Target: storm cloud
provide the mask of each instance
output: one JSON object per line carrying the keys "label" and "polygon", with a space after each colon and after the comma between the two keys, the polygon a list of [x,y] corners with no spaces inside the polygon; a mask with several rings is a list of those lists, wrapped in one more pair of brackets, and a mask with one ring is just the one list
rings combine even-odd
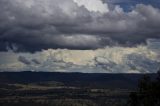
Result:
{"label": "storm cloud", "polygon": [[[17,46],[17,51],[38,51],[50,48],[55,49],[59,48],[76,49],[95,49],[104,47],[109,45],[112,46],[117,45],[132,46],[143,43],[150,38],[160,38],[160,9],[151,5],[137,4],[133,7],[131,11],[126,12],[123,8],[118,5],[107,1],[93,0],[96,2],[91,2],[91,0],[0,0],[0,45],[1,43],[0,50],[6,50],[7,45],[13,45],[13,44]],[[113,5],[111,9],[111,5]]]}
{"label": "storm cloud", "polygon": [[[90,50],[80,50],[58,49],[52,49],[44,50],[39,52],[31,53],[17,53],[9,51],[7,52],[0,52],[0,54],[2,57],[0,61],[0,71],[24,71],[28,70],[33,71],[40,71],[61,72],[75,72],[96,73],[147,73],[155,73],[160,67],[160,46],[156,46],[160,44],[160,41],[151,39],[153,40],[148,40],[147,46],[141,45],[140,45],[136,47],[107,47],[102,49]],[[155,50],[156,47],[156,52]]]}

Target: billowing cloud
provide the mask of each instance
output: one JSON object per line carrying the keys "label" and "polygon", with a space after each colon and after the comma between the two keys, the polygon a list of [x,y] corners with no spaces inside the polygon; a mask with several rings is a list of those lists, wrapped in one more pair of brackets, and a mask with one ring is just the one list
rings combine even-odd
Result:
{"label": "billowing cloud", "polygon": [[32,63],[24,57],[23,56],[19,56],[18,60],[23,63],[27,65],[30,65]]}
{"label": "billowing cloud", "polygon": [[[94,72],[99,73],[103,72],[104,73],[150,73],[157,72],[157,71],[160,67],[160,58],[159,51],[160,53],[160,48],[155,50],[154,52],[154,48],[158,45],[154,45],[157,44],[159,40],[155,40],[151,39],[153,40],[148,40],[148,45],[146,46],[143,45],[135,47],[106,47],[102,49],[90,50],[79,50],[57,49],[52,49],[44,50],[39,52],[31,53],[24,53],[4,52],[5,53],[0,52],[0,55],[3,55],[4,58],[0,61],[0,70],[3,71],[13,71],[17,71],[19,68],[19,71],[29,70],[36,71],[49,71],[56,72],[54,71],[67,72],[81,72],[92,73]],[[12,70],[13,64],[17,64],[16,69],[14,67]]]}
{"label": "billowing cloud", "polygon": [[131,11],[127,12],[121,7],[113,4],[114,6],[110,9],[110,2],[106,2],[99,0],[36,0],[0,0],[0,45],[1,43],[0,50],[6,50],[7,45],[13,45],[13,44],[17,46],[17,51],[40,51],[43,49],[48,49],[50,48],[55,49],[59,48],[78,49],[95,49],[104,47],[108,45],[123,45],[128,46],[140,44],[145,42],[149,38],[160,38],[160,9],[154,7],[150,5],[138,4],[134,7],[133,7]]}
{"label": "billowing cloud", "polygon": [[90,11],[96,12],[105,13],[109,12],[108,4],[104,3],[103,4],[101,0],[86,0],[88,1],[84,0],[72,0],[78,4],[78,6],[83,6]]}
{"label": "billowing cloud", "polygon": [[[158,70],[160,63],[160,40],[160,7],[156,6],[159,2],[154,0],[154,3],[146,2],[140,2],[129,0],[58,0],[0,0],[0,58],[1,56],[0,65],[0,71],[19,71],[23,70],[42,71],[60,71],[71,72],[75,71],[80,72],[111,72],[115,73],[120,72],[134,72],[138,73],[151,72],[155,72]],[[123,6],[123,3],[132,4],[127,7]]]}

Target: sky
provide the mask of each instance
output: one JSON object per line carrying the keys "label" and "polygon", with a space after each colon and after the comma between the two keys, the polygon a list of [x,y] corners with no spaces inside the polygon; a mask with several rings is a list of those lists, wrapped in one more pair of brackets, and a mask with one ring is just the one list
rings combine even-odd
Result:
{"label": "sky", "polygon": [[151,73],[156,72],[160,67],[160,1],[156,0],[0,0],[0,71],[29,71],[72,72],[97,73]]}

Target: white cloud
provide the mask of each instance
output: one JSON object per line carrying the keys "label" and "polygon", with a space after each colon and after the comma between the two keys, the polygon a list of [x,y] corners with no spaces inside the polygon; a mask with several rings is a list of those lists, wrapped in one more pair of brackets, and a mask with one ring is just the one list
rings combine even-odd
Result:
{"label": "white cloud", "polygon": [[19,55],[18,55],[15,53],[11,51],[7,52],[0,52],[0,58],[1,56],[0,63],[0,71],[10,71],[8,70],[13,71],[17,71],[24,70],[24,67],[26,67],[25,64],[24,64],[19,61],[18,62]]}
{"label": "white cloud", "polygon": [[90,11],[96,12],[105,13],[109,12],[108,4],[104,3],[100,0],[72,0],[75,2],[80,6],[83,6]]}
{"label": "white cloud", "polygon": [[[30,0],[0,0],[0,28],[2,29],[0,39],[0,43],[6,41],[14,45],[7,46],[8,52],[0,52],[1,59],[0,62],[0,70],[27,70],[65,71],[72,71],[77,70],[85,72],[83,69],[89,70],[93,70],[99,72],[152,72],[156,71],[157,65],[160,61],[159,50],[159,44],[154,41],[148,41],[148,46],[128,47],[107,47],[102,49],[90,50],[79,50],[57,49],[48,49],[49,48],[66,48],[87,49],[103,47],[109,44],[113,44],[114,41],[125,45],[126,42],[129,42],[137,44],[142,43],[145,39],[152,38],[159,38],[160,32],[160,10],[149,5],[139,4],[134,7],[132,11],[128,12],[124,12],[122,8],[116,5],[113,10],[109,10],[108,4],[104,3],[100,0]],[[22,45],[22,47],[36,51],[46,48],[49,50],[45,50],[31,54],[32,53],[13,53],[19,49],[16,45]],[[25,58],[30,64],[25,64]],[[20,61],[17,60],[22,56]],[[153,66],[150,69],[150,65]]]}
{"label": "white cloud", "polygon": [[[148,46],[126,47],[107,47],[102,49],[92,50],[78,50],[58,49],[51,49],[45,50],[31,54],[32,53],[18,53],[10,52],[2,53],[1,51],[0,55],[4,57],[1,61],[0,65],[0,69],[3,70],[5,66],[7,68],[4,70],[11,69],[16,63],[16,70],[21,69],[19,70],[24,70],[45,71],[61,71],[70,72],[74,71],[79,72],[98,72],[96,73],[102,72],[123,73],[121,72],[127,73],[134,72],[136,73],[155,72],[158,70],[160,63],[159,59],[160,59],[158,52],[152,50],[153,46],[149,47],[150,43],[151,45],[151,41],[148,45]],[[156,42],[152,42],[154,45],[155,43]],[[15,71],[15,68],[12,69]]]}

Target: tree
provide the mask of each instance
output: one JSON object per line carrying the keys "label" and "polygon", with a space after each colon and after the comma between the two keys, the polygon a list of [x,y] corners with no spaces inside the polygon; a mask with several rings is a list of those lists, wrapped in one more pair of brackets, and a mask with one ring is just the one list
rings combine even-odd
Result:
{"label": "tree", "polygon": [[154,79],[153,82],[150,77],[146,75],[144,75],[144,76],[139,82],[138,86],[138,90],[134,92],[130,93],[129,100],[129,105],[132,106],[160,106],[160,71],[158,71],[157,73],[157,77],[155,81]]}

